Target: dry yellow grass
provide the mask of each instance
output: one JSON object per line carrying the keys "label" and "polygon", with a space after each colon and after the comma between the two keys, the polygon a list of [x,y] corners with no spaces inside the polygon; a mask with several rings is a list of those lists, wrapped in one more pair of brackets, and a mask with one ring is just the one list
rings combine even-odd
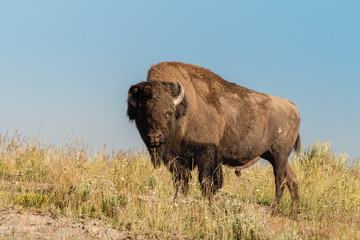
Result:
{"label": "dry yellow grass", "polygon": [[0,210],[13,207],[49,213],[53,216],[64,216],[76,219],[91,218],[99,219],[106,222],[116,229],[127,231],[133,237],[142,235],[148,238],[169,239],[299,239],[360,239],[360,165],[349,165],[348,158],[345,154],[338,156],[332,153],[330,143],[317,143],[302,151],[300,155],[292,157],[292,166],[298,176],[300,197],[301,213],[296,216],[291,216],[291,200],[286,190],[278,212],[272,214],[269,208],[274,196],[274,180],[271,166],[267,163],[244,170],[240,178],[236,177],[233,170],[225,168],[224,175],[224,188],[218,192],[211,204],[202,197],[195,170],[190,186],[190,190],[188,196],[179,196],[176,202],[172,202],[174,191],[170,174],[165,167],[154,170],[146,153],[125,151],[111,152],[100,150],[90,155],[82,142],[73,139],[66,145],[59,147],[42,143],[40,138],[28,139],[15,136],[11,138],[6,135],[0,137]]}

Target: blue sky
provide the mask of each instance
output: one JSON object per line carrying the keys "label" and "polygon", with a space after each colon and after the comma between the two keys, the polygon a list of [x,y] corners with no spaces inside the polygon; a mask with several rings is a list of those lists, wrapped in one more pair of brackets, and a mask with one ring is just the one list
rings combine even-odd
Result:
{"label": "blue sky", "polygon": [[67,138],[74,136],[82,139],[96,149],[106,144],[109,149],[142,149],[143,145],[134,125],[129,123],[126,116],[126,100],[128,87],[145,79],[148,68],[153,64],[163,61],[179,61],[196,64],[210,69],[227,80],[255,90],[287,98],[297,105],[301,115],[301,129],[302,143],[306,147],[318,140],[322,141],[329,140],[336,152],[348,152],[351,160],[360,157],[360,93],[360,1],[354,1],[215,1],[30,1],[1,1],[0,6],[0,131],[2,135],[7,131],[12,134],[16,128],[22,136],[36,136],[41,128],[41,135],[45,141],[59,145]]}

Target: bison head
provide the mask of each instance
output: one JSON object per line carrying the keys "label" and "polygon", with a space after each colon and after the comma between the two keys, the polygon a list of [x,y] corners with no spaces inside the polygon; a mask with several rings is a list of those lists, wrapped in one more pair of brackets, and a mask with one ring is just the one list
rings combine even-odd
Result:
{"label": "bison head", "polygon": [[[169,149],[176,149],[176,145],[179,146],[180,136],[181,118],[186,115],[187,109],[187,101],[184,88],[180,82],[148,81],[150,82],[142,82],[130,87],[128,94],[128,108],[127,113],[130,120],[135,120],[139,132],[151,155],[151,161],[156,169],[160,166],[161,160],[166,162],[170,160],[163,154],[172,155],[169,151]],[[170,148],[166,146],[171,146]]]}

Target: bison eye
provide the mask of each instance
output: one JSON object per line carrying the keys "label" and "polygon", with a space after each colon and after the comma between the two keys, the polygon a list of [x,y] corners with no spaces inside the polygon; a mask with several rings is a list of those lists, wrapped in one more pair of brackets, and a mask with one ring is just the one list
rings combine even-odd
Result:
{"label": "bison eye", "polygon": [[173,114],[173,112],[171,111],[166,111],[165,114],[166,119],[167,118],[171,118]]}

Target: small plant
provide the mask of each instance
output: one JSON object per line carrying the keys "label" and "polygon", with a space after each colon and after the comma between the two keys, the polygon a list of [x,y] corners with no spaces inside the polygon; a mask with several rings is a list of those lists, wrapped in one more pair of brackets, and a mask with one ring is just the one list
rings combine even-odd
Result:
{"label": "small plant", "polygon": [[33,208],[37,208],[48,207],[50,202],[50,200],[49,196],[42,194],[30,193],[26,193],[25,195],[18,198],[15,202],[15,203],[24,207]]}

